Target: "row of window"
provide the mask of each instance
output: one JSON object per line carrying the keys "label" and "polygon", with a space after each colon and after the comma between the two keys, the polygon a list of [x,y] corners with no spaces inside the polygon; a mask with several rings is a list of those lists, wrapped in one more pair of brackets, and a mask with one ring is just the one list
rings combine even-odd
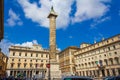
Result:
{"label": "row of window", "polygon": [[[24,63],[23,67],[26,68],[28,66],[30,66],[30,68],[39,68],[44,66],[46,64],[40,63],[42,64],[29,64],[29,65],[26,63]],[[17,66],[19,68],[21,68],[22,65],[20,64],[22,63],[18,63]],[[16,64],[11,63],[11,67],[12,69],[15,65]]]}
{"label": "row of window", "polygon": [[81,68],[89,66],[90,68],[90,66],[93,67],[97,66],[98,65],[108,65],[106,66],[111,65],[117,64],[118,66],[120,64],[120,60],[119,62],[120,58],[115,57],[117,58],[112,59],[114,58],[107,59],[109,60],[105,59],[104,61],[100,60],[96,62],[97,61],[85,63],[77,65],[78,69],[80,67]]}
{"label": "row of window", "polygon": [[[41,53],[41,57],[43,57],[43,55],[45,55],[45,54],[42,54]],[[46,53],[46,59],[49,55],[47,54]],[[13,56],[15,56],[15,52],[13,52]],[[24,56],[28,56],[26,52]],[[32,52],[30,56],[33,57],[33,56]],[[19,53],[19,55],[20,57],[22,53]],[[36,54],[36,57],[38,57],[38,54]]]}
{"label": "row of window", "polygon": [[[106,45],[106,41],[108,44],[110,41],[111,40],[107,40],[103,42],[101,42],[99,43],[94,45],[90,47],[88,47],[84,49],[81,50],[82,52],[88,50],[95,48],[95,46],[100,46],[101,43],[104,45]],[[112,38],[111,41],[114,41],[114,38]],[[119,37],[118,36],[118,38],[119,38]]]}
{"label": "row of window", "polygon": [[[36,62],[40,61],[41,62],[45,61],[48,62],[48,60],[35,60]],[[25,59],[24,59],[25,62],[30,61]],[[12,59],[12,61],[16,60],[17,59]],[[21,61],[21,59],[18,59],[18,61]],[[33,60],[30,60],[31,63]]]}
{"label": "row of window", "polygon": [[[80,56],[80,58],[88,56],[95,54],[103,53],[104,51],[104,53],[111,50],[116,50],[117,49],[116,45],[113,45],[113,48],[109,46],[109,47],[101,49],[96,50],[85,54],[80,55],[76,58],[79,58]],[[119,47],[120,49],[120,46]],[[80,53],[79,52],[79,54],[80,54]]]}
{"label": "row of window", "polygon": [[117,55],[119,53],[115,52],[112,54],[113,53],[103,54],[103,56],[102,55],[96,56],[90,58],[82,59],[79,61],[81,62],[89,60],[93,60],[99,58],[97,57],[102,58],[104,56],[105,57],[109,58],[110,57],[114,55]]}
{"label": "row of window", "polygon": [[[80,76],[89,76],[93,75],[93,77],[99,77],[100,73],[101,75],[100,70],[89,70],[87,71],[80,71],[76,73]],[[117,68],[116,71],[113,67],[112,69],[109,69],[102,70],[102,76],[111,76],[109,75],[114,76],[118,76],[119,73],[120,75],[120,68]],[[105,71],[106,70],[106,74]],[[119,79],[118,78],[118,80],[119,80]]]}

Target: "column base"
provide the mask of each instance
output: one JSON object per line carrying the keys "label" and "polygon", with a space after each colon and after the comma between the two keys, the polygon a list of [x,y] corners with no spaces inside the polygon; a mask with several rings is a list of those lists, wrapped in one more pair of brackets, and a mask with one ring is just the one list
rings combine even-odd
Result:
{"label": "column base", "polygon": [[[56,59],[51,59],[50,62],[50,68],[46,71],[48,72],[48,77],[49,79],[47,80],[59,79],[57,80],[61,79],[61,73],[60,69],[59,64]],[[50,79],[49,77],[49,70],[50,69]]]}

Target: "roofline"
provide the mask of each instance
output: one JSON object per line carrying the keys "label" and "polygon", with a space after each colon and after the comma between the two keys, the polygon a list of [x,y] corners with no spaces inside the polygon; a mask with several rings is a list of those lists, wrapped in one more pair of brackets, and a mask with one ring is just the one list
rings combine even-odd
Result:
{"label": "roofline", "polygon": [[79,50],[80,49],[76,46],[70,46],[66,48],[60,52],[58,53],[61,53],[68,49],[75,49]]}
{"label": "roofline", "polygon": [[83,44],[90,44],[90,45],[92,44],[85,42],[80,43]]}
{"label": "roofline", "polygon": [[2,54],[8,58],[9,57],[2,52],[0,52]]}
{"label": "roofline", "polygon": [[[88,46],[83,48],[79,48],[79,50],[78,51],[85,48],[92,46],[99,43],[107,40],[115,37],[120,36],[120,34],[119,34],[112,36],[103,40],[92,44]],[[77,52],[76,50],[75,52]]]}

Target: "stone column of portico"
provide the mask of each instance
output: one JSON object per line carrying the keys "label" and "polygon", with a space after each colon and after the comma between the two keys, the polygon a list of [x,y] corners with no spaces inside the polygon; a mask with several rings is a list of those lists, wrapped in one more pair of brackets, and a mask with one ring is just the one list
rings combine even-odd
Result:
{"label": "stone column of portico", "polygon": [[34,75],[34,70],[32,70],[32,78]]}
{"label": "stone column of portico", "polygon": [[91,70],[91,76],[93,76],[93,70]]}
{"label": "stone column of portico", "polygon": [[110,76],[113,76],[112,69],[110,67],[109,70]]}
{"label": "stone column of portico", "polygon": [[29,76],[28,76],[30,79],[30,69],[29,72]]}
{"label": "stone column of portico", "polygon": [[86,75],[83,76],[88,76],[86,74],[86,70],[84,70],[84,74]]}
{"label": "stone column of portico", "polygon": [[14,75],[16,78],[16,71],[14,71]]}
{"label": "stone column of portico", "polygon": [[119,75],[118,71],[119,70],[115,68],[115,73],[117,77]]}
{"label": "stone column of portico", "polygon": [[98,70],[96,68],[95,73],[96,77],[98,77]]}
{"label": "stone column of portico", "polygon": [[12,72],[12,76],[14,76],[14,69]]}
{"label": "stone column of portico", "polygon": [[105,73],[105,76],[108,76],[107,71],[108,70],[104,69]]}
{"label": "stone column of portico", "polygon": [[28,70],[26,70],[26,77],[28,77]]}

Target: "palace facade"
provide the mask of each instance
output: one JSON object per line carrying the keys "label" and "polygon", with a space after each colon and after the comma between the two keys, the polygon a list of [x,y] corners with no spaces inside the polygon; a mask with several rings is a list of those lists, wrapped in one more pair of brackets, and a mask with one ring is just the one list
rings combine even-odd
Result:
{"label": "palace facade", "polygon": [[8,57],[5,55],[0,51],[0,77],[6,76],[6,71],[7,65]]}
{"label": "palace facade", "polygon": [[60,75],[65,76],[69,76],[74,74],[75,69],[74,64],[75,64],[74,61],[74,56],[73,52],[78,50],[80,48],[78,48],[74,46],[71,46],[65,49],[59,53],[59,61],[61,72],[62,74]]}
{"label": "palace facade", "polygon": [[9,59],[7,68],[8,76],[12,75],[12,76],[16,77],[20,75],[21,74],[23,74],[25,77],[30,78],[34,76],[32,75],[36,75],[38,74],[42,76],[45,76],[47,72],[46,64],[49,62],[49,50],[45,49],[44,49],[39,45],[34,44],[33,47],[27,47],[15,46],[11,46],[9,49]]}
{"label": "palace facade", "polygon": [[115,36],[114,36],[107,39],[105,39],[99,42],[92,44],[83,43],[78,51],[74,52],[75,61],[76,73],[77,75],[82,76],[87,76],[98,77],[111,76],[115,76],[120,75],[120,34]]}

